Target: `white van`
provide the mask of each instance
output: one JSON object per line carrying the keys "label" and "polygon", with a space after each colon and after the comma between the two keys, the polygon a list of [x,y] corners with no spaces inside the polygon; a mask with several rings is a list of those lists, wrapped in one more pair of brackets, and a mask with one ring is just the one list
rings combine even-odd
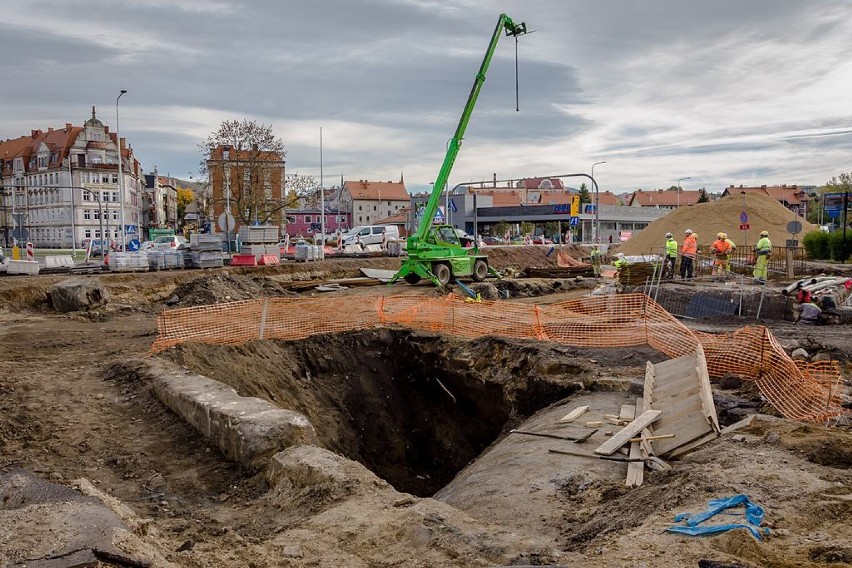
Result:
{"label": "white van", "polygon": [[382,225],[380,226],[357,226],[352,229],[343,236],[343,245],[354,245],[358,243],[362,245],[372,245],[376,244],[380,245],[384,242],[389,242],[395,240],[399,240],[399,230],[397,225]]}

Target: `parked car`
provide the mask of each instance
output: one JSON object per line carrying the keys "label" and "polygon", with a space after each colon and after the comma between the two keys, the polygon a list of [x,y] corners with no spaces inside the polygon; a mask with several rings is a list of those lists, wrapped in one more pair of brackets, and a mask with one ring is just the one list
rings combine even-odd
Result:
{"label": "parked car", "polygon": [[159,236],[154,241],[154,249],[164,251],[185,249],[189,247],[187,239],[182,236],[172,235],[170,236]]}
{"label": "parked car", "polygon": [[343,245],[352,245],[359,243],[362,245],[382,244],[384,240],[399,240],[399,228],[395,225],[383,225],[379,226],[356,226],[343,236]]}
{"label": "parked car", "polygon": [[553,244],[553,243],[552,239],[543,235],[537,235],[533,237],[533,244]]}
{"label": "parked car", "polygon": [[504,244],[504,240],[502,238],[493,236],[486,236],[482,238],[482,242],[486,245],[491,246]]}

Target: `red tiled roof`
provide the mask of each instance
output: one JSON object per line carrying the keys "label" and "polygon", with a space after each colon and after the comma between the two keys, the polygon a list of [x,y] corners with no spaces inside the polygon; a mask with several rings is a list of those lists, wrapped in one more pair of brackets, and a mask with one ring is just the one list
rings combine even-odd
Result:
{"label": "red tiled roof", "polygon": [[51,162],[50,167],[57,167],[67,155],[69,149],[73,144],[79,134],[83,131],[83,127],[74,127],[68,125],[61,129],[48,129],[48,131],[32,130],[30,136],[25,136],[0,142],[0,159],[4,162],[20,157],[24,158],[24,168],[29,169],[28,162],[30,157],[37,152],[43,142],[52,152],[59,152],[57,163]]}
{"label": "red tiled roof", "polygon": [[551,189],[560,190],[564,189],[564,184],[560,178],[551,178],[542,177],[538,178],[530,178],[521,180],[516,184],[520,188],[524,188],[530,190],[539,189],[545,180],[549,180],[552,187],[546,189]]}
{"label": "red tiled roof", "polygon": [[344,187],[351,195],[353,200],[377,200],[400,201],[410,201],[410,197],[403,182],[374,182],[363,180],[357,181],[345,181]]}
{"label": "red tiled roof", "polygon": [[638,200],[638,204],[643,207],[670,207],[680,204],[681,206],[694,204],[698,202],[699,194],[699,190],[681,190],[679,199],[677,190],[660,190],[652,191],[636,190],[631,196],[628,205],[633,206]]}
{"label": "red tiled roof", "polygon": [[723,191],[723,196],[739,194],[743,192],[748,193],[755,192],[764,194],[780,202],[786,202],[792,205],[797,205],[809,201],[809,197],[807,193],[796,185],[792,185],[749,187],[736,187],[732,185]]}
{"label": "red tiled roof", "polygon": [[377,221],[375,224],[380,225],[385,224],[389,225],[394,224],[407,224],[410,208],[401,208],[397,213],[393,215]]}
{"label": "red tiled roof", "polygon": [[[603,192],[599,192],[598,197],[601,205],[621,205],[621,201],[616,195],[609,191],[605,191]],[[595,200],[595,194],[592,192],[590,192],[590,196],[593,204]]]}

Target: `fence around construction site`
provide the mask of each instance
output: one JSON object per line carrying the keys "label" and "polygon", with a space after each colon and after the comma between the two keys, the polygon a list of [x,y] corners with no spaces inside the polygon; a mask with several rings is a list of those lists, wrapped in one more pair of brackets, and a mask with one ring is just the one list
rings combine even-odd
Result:
{"label": "fence around construction site", "polygon": [[[737,249],[729,258],[727,270],[714,270],[715,256],[698,253],[694,263],[694,277],[685,280],[680,277],[680,255],[673,275],[664,274],[663,261],[665,250],[661,248],[655,250],[647,257],[654,267],[643,284],[637,290],[648,295],[670,313],[680,318],[693,319],[712,317],[736,317],[748,319],[787,319],[792,308],[787,297],[767,291],[766,286],[756,283],[753,277],[753,260],[751,251]],[[785,247],[774,247],[768,266],[769,279],[785,280],[792,269],[794,275],[802,275],[805,270],[804,249],[789,249]]]}
{"label": "fence around construction site", "polygon": [[769,402],[787,418],[821,423],[842,416],[839,366],[793,361],[777,343],[766,327],[754,326],[719,335],[693,332],[645,294],[634,293],[592,297],[541,306],[509,301],[471,303],[452,296],[440,298],[408,295],[370,298],[353,298],[343,306],[333,298],[265,298],[205,306],[167,310],[158,317],[158,336],[152,347],[153,354],[182,343],[239,344],[262,339],[298,340],[317,334],[364,330],[380,326],[398,326],[470,339],[487,336],[555,342],[576,347],[623,347],[649,345],[670,357],[677,357],[692,352],[701,344],[705,352],[710,376],[717,377],[733,374],[755,382]]}

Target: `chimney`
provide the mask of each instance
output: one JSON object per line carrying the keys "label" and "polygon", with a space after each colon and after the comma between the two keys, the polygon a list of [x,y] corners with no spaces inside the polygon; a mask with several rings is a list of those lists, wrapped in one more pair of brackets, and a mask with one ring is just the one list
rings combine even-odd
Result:
{"label": "chimney", "polygon": [[31,131],[31,137],[34,138],[41,134],[41,131],[36,129],[32,130]]}
{"label": "chimney", "polygon": [[497,176],[496,172],[494,173],[493,174],[493,187],[497,188]]}
{"label": "chimney", "polygon": [[68,130],[70,130],[72,128],[72,124],[70,123],[66,123],[65,125],[65,129]]}

